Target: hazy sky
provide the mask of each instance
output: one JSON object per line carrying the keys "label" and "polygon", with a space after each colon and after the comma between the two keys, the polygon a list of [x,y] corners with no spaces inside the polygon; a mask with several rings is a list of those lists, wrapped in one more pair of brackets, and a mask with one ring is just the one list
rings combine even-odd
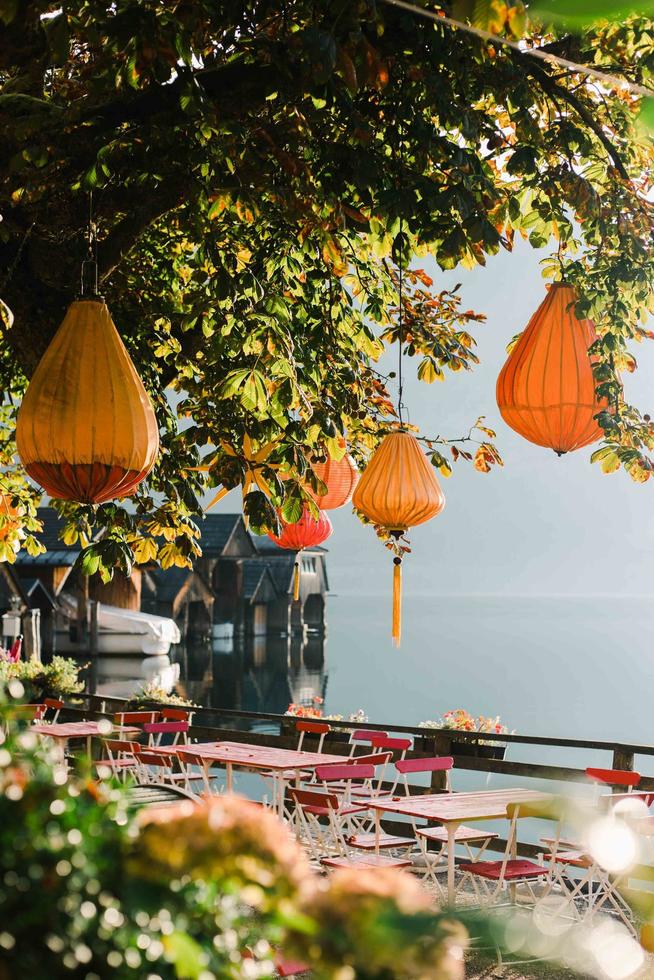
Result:
{"label": "hazy sky", "polygon": [[[654,594],[654,480],[635,485],[623,471],[607,476],[589,462],[590,448],[561,457],[520,438],[501,421],[495,400],[495,379],[506,357],[505,344],[523,328],[546,294],[538,260],[543,256],[520,242],[513,254],[501,253],[481,269],[443,274],[429,259],[421,263],[433,277],[436,289],[462,281],[463,306],[487,314],[487,323],[473,326],[481,362],[473,371],[446,375],[446,382],[427,385],[415,380],[415,366],[406,358],[405,402],[409,405],[411,419],[426,434],[461,435],[481,413],[497,434],[496,442],[506,466],[487,474],[477,473],[470,464],[456,463],[451,479],[441,481],[448,503],[440,516],[410,532],[413,553],[404,562],[405,589],[414,595],[473,594]],[[348,507],[330,513],[334,526],[328,565],[332,591],[341,594],[377,595],[390,593],[391,557],[369,528],[361,526]],[[645,411],[654,412],[654,345],[634,345],[640,369],[626,380],[627,394]],[[224,512],[237,510],[241,501],[234,491],[219,506]]]}

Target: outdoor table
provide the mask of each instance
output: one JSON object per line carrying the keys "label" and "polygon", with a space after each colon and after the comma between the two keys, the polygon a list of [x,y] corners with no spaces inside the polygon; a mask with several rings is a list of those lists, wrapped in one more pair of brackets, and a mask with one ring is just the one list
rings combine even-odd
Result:
{"label": "outdoor table", "polygon": [[278,748],[264,745],[224,741],[225,742],[197,743],[169,747],[178,755],[187,752],[207,760],[224,764],[226,769],[226,790],[231,793],[233,785],[233,768],[237,768],[273,773],[273,808],[281,818],[284,814],[284,804],[286,785],[286,773],[291,773],[297,780],[303,771],[314,769],[320,765],[344,763],[343,756]]}
{"label": "outdoor table", "polygon": [[447,858],[448,901],[453,906],[455,899],[455,834],[462,823],[505,818],[510,803],[545,802],[552,799],[552,795],[528,789],[507,789],[503,790],[397,797],[367,801],[367,805],[375,811],[376,853],[379,853],[379,845],[382,812],[389,812],[443,824],[448,833]]}
{"label": "outdoor table", "polygon": [[[63,758],[65,746],[70,739],[86,739],[87,753],[91,756],[91,741],[93,737],[110,734],[114,730],[114,726],[104,721],[83,721],[81,722],[69,722],[48,724],[44,723],[34,723],[29,730],[41,736],[46,736],[56,739],[61,747],[61,753]],[[140,729],[134,728],[128,729],[121,729],[121,733],[140,733]],[[107,731],[107,724],[111,725]]]}

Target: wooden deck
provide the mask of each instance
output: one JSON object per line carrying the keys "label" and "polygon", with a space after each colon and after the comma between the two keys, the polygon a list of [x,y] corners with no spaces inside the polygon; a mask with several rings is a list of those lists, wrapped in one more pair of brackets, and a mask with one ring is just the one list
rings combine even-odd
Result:
{"label": "wooden deck", "polygon": [[[331,722],[341,730],[325,740],[323,752],[338,756],[349,755],[348,732],[354,729],[382,730],[399,735],[411,735],[414,739],[414,747],[406,757],[454,756],[455,770],[510,777],[511,784],[552,792],[562,792],[566,789],[552,784],[588,783],[584,773],[587,766],[636,771],[643,775],[638,789],[654,791],[654,744],[646,745],[619,741],[524,735],[499,735],[425,729],[389,721],[359,723]],[[293,719],[283,715],[200,707],[195,709],[190,736],[197,742],[240,741],[290,749],[297,745],[297,736],[292,732]],[[60,720],[111,718],[115,712],[127,710],[125,699],[82,695],[66,706]],[[480,742],[507,745],[508,760],[459,753],[456,748],[463,743],[476,745]],[[445,773],[433,772],[430,786],[411,784],[411,792],[417,794],[441,792],[445,787]],[[534,858],[543,848],[523,840],[518,846],[518,854]],[[383,825],[390,833],[402,834],[404,827],[403,821],[387,820]],[[654,881],[654,868],[642,867],[632,876]],[[535,750],[557,761],[533,761],[519,756],[536,755]],[[495,851],[503,851],[506,842],[500,837],[492,844]],[[480,779],[473,788],[483,788]],[[151,705],[155,710],[163,705]]]}

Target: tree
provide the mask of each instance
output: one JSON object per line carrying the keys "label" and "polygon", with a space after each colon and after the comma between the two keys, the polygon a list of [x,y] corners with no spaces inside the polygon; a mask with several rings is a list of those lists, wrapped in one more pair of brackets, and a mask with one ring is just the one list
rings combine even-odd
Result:
{"label": "tree", "polygon": [[[236,3],[72,0],[58,3],[3,1],[0,34],[0,155],[0,294],[6,305],[0,371],[6,397],[2,417],[4,486],[26,510],[27,531],[34,531],[37,492],[28,488],[14,455],[15,405],[75,291],[86,250],[87,216],[91,193],[102,290],[155,403],[163,436],[161,460],[133,501],[136,507],[64,505],[70,539],[106,527],[104,539],[85,553],[87,571],[129,568],[132,560],[186,563],[196,552],[198,497],[208,486],[237,486],[251,467],[243,444],[271,448],[245,505],[254,529],[275,528],[279,506],[285,519],[296,520],[305,499],[308,461],[338,451],[341,433],[361,461],[396,421],[385,378],[374,367],[384,345],[398,340],[398,268],[429,252],[444,270],[481,264],[500,249],[511,249],[516,232],[538,248],[555,243],[544,276],[564,275],[578,286],[579,312],[596,320],[597,389],[610,406],[600,417],[606,440],[598,455],[605,471],[624,466],[637,481],[653,471],[654,425],[624,400],[619,373],[636,368],[630,345],[652,335],[642,326],[652,304],[651,225],[651,143],[636,124],[640,98],[533,57],[535,47],[635,82],[647,80],[654,64],[654,22],[639,15],[580,27],[525,25],[522,5],[496,1],[487,27],[525,38],[522,50],[482,40],[383,3],[341,0]],[[404,347],[427,383],[476,363],[471,325],[484,317],[465,308],[459,290],[442,292],[415,266],[406,275]],[[453,458],[473,459],[481,471],[502,460],[480,420],[467,435],[425,433],[426,448],[446,476]],[[441,11],[464,19],[473,14],[458,0]],[[10,529],[0,557],[14,556]],[[163,392],[177,392],[174,409]]]}

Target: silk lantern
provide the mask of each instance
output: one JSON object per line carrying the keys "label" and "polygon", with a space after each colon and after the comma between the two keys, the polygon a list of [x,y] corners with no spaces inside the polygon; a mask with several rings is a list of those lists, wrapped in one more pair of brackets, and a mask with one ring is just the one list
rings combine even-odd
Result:
{"label": "silk lantern", "polygon": [[131,495],[154,466],[159,448],[158,428],[153,407],[102,298],[95,295],[74,301],[38,366],[28,387],[18,414],[16,432],[18,452],[27,472],[51,497],[96,504]]}
{"label": "silk lantern", "polygon": [[433,467],[426,458],[416,438],[404,429],[387,435],[376,450],[362,475],[353,495],[353,503],[356,509],[395,540],[393,587],[393,621],[392,634],[395,644],[399,646],[401,635],[401,576],[402,560],[399,539],[408,528],[426,522],[441,512],[445,505],[445,498],[439,484]]}
{"label": "silk lantern", "polygon": [[574,311],[575,293],[572,286],[559,282],[551,285],[546,296],[512,350],[498,377],[496,391],[497,403],[504,421],[516,432],[532,443],[553,449],[559,456],[597,441],[604,433],[594,417],[606,406],[597,397],[591,359],[587,351],[597,337],[593,322],[587,319],[579,319]]}
{"label": "silk lantern", "polygon": [[339,461],[328,456],[325,462],[312,464],[311,468],[320,481],[326,485],[326,494],[318,495],[310,491],[321,510],[327,510],[340,508],[349,502],[359,479],[359,472],[350,454],[346,453]]}
{"label": "silk lantern", "polygon": [[333,530],[330,518],[321,510],[317,519],[313,517],[308,507],[304,507],[302,516],[297,522],[289,523],[280,518],[282,527],[281,532],[278,536],[269,531],[268,537],[281,548],[299,552],[294,567],[294,584],[293,593],[295,602],[299,599],[301,551],[306,548],[319,545],[329,538]]}

